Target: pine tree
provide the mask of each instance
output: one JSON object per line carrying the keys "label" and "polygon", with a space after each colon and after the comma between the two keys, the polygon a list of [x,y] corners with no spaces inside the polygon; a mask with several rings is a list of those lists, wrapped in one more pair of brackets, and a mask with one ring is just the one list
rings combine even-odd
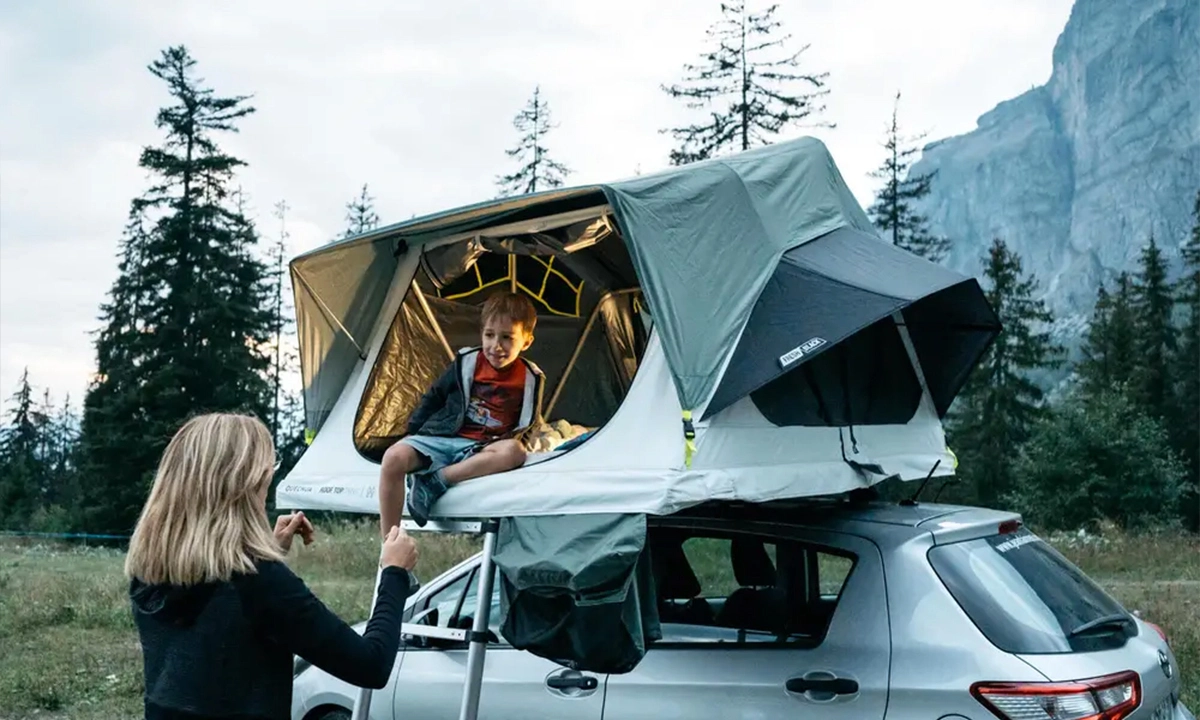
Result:
{"label": "pine tree", "polygon": [[28,369],[24,369],[17,391],[11,397],[12,409],[0,436],[0,526],[9,529],[25,529],[33,513],[41,504],[41,492],[45,479],[45,469],[41,455],[43,443],[37,408],[34,398],[34,389],[30,383]]}
{"label": "pine tree", "polygon": [[898,119],[898,106],[901,94],[897,92],[892,116],[883,145],[887,152],[884,163],[870,175],[885,182],[868,211],[873,223],[893,244],[935,262],[941,262],[950,250],[949,238],[936,236],[929,230],[927,218],[914,210],[913,203],[929,195],[936,172],[914,175],[911,171],[920,148],[917,144],[925,135],[905,137],[900,134]]}
{"label": "pine tree", "polygon": [[[287,202],[281,201],[275,205],[275,215],[281,225],[278,237],[268,249],[268,264],[270,268],[272,289],[272,338],[273,356],[271,374],[273,396],[269,426],[275,441],[279,467],[276,478],[284,477],[306,448],[303,403],[295,386],[299,386],[299,363],[292,297],[292,288],[287,271],[287,244],[289,236],[286,223]],[[369,198],[364,185],[363,197],[368,199],[362,204],[369,209]]]}
{"label": "pine tree", "polygon": [[[730,0],[720,5],[723,18],[708,29],[706,34],[712,46],[703,53],[701,64],[686,64],[683,83],[661,87],[671,97],[684,100],[688,108],[708,111],[708,122],[661,130],[672,135],[679,145],[669,154],[672,165],[681,165],[717,156],[725,151],[747,150],[754,146],[767,144],[784,129],[825,112],[822,97],[828,94],[827,73],[800,72],[800,57],[810,46],[805,45],[790,53],[783,49],[791,44],[791,35],[778,36],[782,24],[773,17],[779,5],[773,4],[756,13],[748,11],[745,0]],[[817,126],[834,127],[833,123],[819,122]]]}
{"label": "pine tree", "polygon": [[364,183],[358,196],[346,204],[346,219],[347,225],[343,237],[350,237],[364,233],[376,228],[379,223],[379,218],[374,208],[374,198],[368,193],[368,185]]}
{"label": "pine tree", "polygon": [[1200,191],[1197,191],[1194,208],[1194,225],[1190,236],[1181,250],[1184,271],[1177,288],[1177,298],[1183,308],[1183,323],[1174,360],[1175,376],[1178,380],[1179,420],[1173,426],[1177,431],[1177,442],[1186,463],[1188,472],[1187,489],[1182,500],[1184,523],[1193,531],[1200,531]]}
{"label": "pine tree", "polygon": [[1025,274],[1020,257],[998,238],[993,241],[983,265],[987,299],[999,317],[1003,330],[968,381],[957,405],[952,431],[952,441],[960,460],[959,473],[975,487],[976,501],[992,507],[1008,494],[1015,482],[1014,464],[1019,446],[1028,439],[1034,424],[1043,414],[1043,390],[1028,378],[1031,372],[1057,365],[1063,350],[1053,342],[1047,328],[1053,317],[1042,301],[1036,298],[1037,282],[1033,276]]}
{"label": "pine tree", "polygon": [[280,404],[283,391],[284,366],[285,360],[284,337],[285,331],[290,325],[290,315],[285,313],[288,304],[286,294],[288,284],[286,280],[288,254],[287,245],[289,235],[286,225],[286,215],[288,208],[286,201],[281,200],[274,206],[274,213],[279,222],[280,228],[278,238],[268,247],[266,260],[269,270],[273,356],[270,374],[272,388],[271,413],[269,424],[273,436],[278,437],[280,425]]}
{"label": "pine tree", "polygon": [[1116,280],[1114,291],[1111,295],[1103,285],[1099,288],[1091,322],[1085,335],[1081,359],[1076,366],[1083,392],[1090,398],[1115,389],[1126,390],[1132,381],[1137,364],[1135,345],[1136,319],[1133,307],[1132,286],[1128,273],[1121,273]]}
{"label": "pine tree", "polygon": [[521,164],[518,170],[511,174],[500,176],[495,180],[502,197],[536,192],[562,186],[566,177],[572,172],[566,166],[552,159],[545,143],[545,137],[554,127],[548,102],[541,97],[539,85],[526,105],[513,119],[513,125],[520,135],[517,145],[506,151],[507,155]]}
{"label": "pine tree", "polygon": [[1175,418],[1175,406],[1172,389],[1170,360],[1175,351],[1176,339],[1172,318],[1174,299],[1167,278],[1167,262],[1152,236],[1147,245],[1143,247],[1139,260],[1139,267],[1133,281],[1133,306],[1136,319],[1135,350],[1137,354],[1137,367],[1134,377],[1134,397],[1151,417],[1169,421]]}
{"label": "pine tree", "polygon": [[183,46],[167,48],[148,70],[165,84],[173,103],[157,112],[156,125],[166,134],[161,146],[144,148],[139,164],[153,179],[146,193],[131,203],[131,221],[123,241],[119,275],[102,310],[103,327],[96,341],[98,373],[85,399],[80,453],[88,481],[80,484],[80,525],[94,531],[126,532],[132,527],[165,444],[181,423],[194,414],[209,411],[243,411],[265,417],[269,399],[267,346],[271,329],[266,268],[256,256],[257,232],[243,210],[244,200],[232,185],[236,171],[244,162],[221,151],[214,138],[219,133],[236,131],[236,122],[253,112],[247,96],[219,97],[195,75],[195,62]]}
{"label": "pine tree", "polygon": [[75,488],[75,459],[79,433],[79,419],[73,408],[69,394],[65,399],[63,405],[53,413],[47,428],[50,451],[46,459],[47,471],[49,476],[48,487],[43,502],[47,510],[57,508],[62,511],[69,507],[73,501]]}

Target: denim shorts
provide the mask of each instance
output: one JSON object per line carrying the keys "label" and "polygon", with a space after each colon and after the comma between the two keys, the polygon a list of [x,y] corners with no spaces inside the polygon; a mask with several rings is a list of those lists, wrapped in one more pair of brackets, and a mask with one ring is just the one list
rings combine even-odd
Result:
{"label": "denim shorts", "polygon": [[403,438],[399,442],[410,446],[419,453],[429,459],[431,463],[428,470],[435,471],[462,461],[471,456],[481,448],[482,444],[468,438],[413,435]]}

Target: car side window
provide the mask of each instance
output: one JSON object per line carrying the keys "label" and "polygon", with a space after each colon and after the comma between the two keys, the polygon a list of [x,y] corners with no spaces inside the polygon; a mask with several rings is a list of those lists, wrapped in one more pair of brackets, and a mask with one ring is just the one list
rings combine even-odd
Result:
{"label": "car side window", "polygon": [[[430,615],[426,622],[440,627],[462,629],[467,629],[471,627],[476,608],[476,599],[478,595],[478,568],[473,568],[430,595],[423,603],[423,611],[436,609],[436,618]],[[493,642],[503,642],[499,635],[500,619],[500,593],[497,573],[493,583],[493,589],[489,615],[489,630],[495,635]]]}
{"label": "car side window", "polygon": [[430,616],[430,623],[440,627],[449,627],[458,610],[464,591],[468,586],[469,581],[474,577],[474,571],[467,571],[452,581],[432,594],[425,600],[424,609],[436,609],[436,619]]}
{"label": "car side window", "polygon": [[[477,608],[478,588],[478,576],[477,572],[472,574],[470,583],[463,598],[457,621],[457,627],[467,628],[471,626]],[[494,635],[489,641],[504,643],[499,633],[500,627],[500,572],[496,570],[493,577],[492,592],[489,614],[488,630]]]}
{"label": "car side window", "polygon": [[838,598],[848,578],[854,562],[850,557],[817,551],[816,555],[818,559],[819,583],[820,593],[822,597]]}
{"label": "car side window", "polygon": [[794,540],[757,535],[689,529],[660,532],[651,545],[663,638],[659,644],[719,643],[727,648],[757,642],[798,644],[816,647],[823,639],[855,562],[853,554]]}
{"label": "car side window", "polygon": [[701,589],[701,595],[705,597],[723,598],[737,590],[739,586],[730,561],[733,542],[728,538],[702,537],[693,537],[683,541],[683,551],[687,561],[695,574]]}

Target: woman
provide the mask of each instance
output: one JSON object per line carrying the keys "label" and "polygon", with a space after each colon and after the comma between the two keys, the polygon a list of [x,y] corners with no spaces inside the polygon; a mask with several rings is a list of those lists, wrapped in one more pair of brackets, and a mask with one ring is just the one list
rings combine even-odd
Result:
{"label": "woman", "polygon": [[296,533],[310,542],[313,525],[301,514],[280,517],[273,535],[267,520],[265,503],[275,464],[274,446],[266,427],[256,418],[231,414],[208,414],[188,421],[168,444],[131,541],[125,567],[136,622],[143,650],[146,718],[152,720],[223,718],[278,720],[290,717],[293,654],[358,687],[381,688],[390,676],[399,644],[401,614],[410,589],[409,572],[418,560],[415,544],[401,529],[393,527],[383,543],[376,607],[362,637],[326,608],[282,561]]}

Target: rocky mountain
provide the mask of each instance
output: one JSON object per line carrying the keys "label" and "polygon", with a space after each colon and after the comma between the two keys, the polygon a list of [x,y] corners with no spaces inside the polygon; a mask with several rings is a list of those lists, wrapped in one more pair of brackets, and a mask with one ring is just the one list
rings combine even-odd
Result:
{"label": "rocky mountain", "polygon": [[997,235],[1018,251],[1040,281],[1057,319],[1056,333],[1068,346],[1076,346],[1092,309],[1098,284],[1122,270],[1134,268],[1140,247],[1153,235],[1173,263],[1178,263],[1178,248],[1191,229],[1193,201],[1200,186],[1200,0],[1077,0],[1055,47],[1050,81],[1000,105],[980,117],[973,132],[928,144],[913,173],[937,171],[932,193],[920,207],[935,229],[955,241],[948,265],[976,274],[987,245]]}

